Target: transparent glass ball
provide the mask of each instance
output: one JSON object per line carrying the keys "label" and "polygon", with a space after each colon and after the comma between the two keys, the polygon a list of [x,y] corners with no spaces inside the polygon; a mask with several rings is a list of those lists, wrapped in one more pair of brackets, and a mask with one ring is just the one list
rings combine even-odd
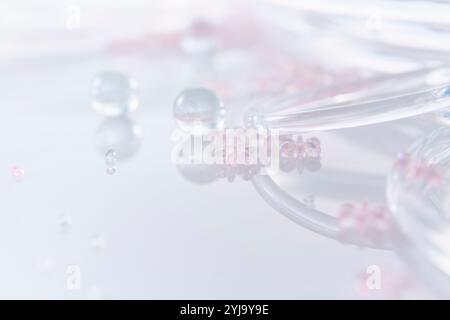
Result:
{"label": "transparent glass ball", "polygon": [[190,88],[180,93],[175,100],[173,110],[175,120],[180,129],[195,135],[205,134],[211,132],[221,130],[223,129],[225,120],[225,110],[222,103],[213,91],[203,88]]}
{"label": "transparent glass ball", "polygon": [[111,117],[116,117],[131,113],[136,110],[139,104],[138,90],[138,86],[136,81],[121,73],[109,71],[110,72],[104,72],[96,76],[93,82],[91,96],[91,103],[93,108],[101,115]]}

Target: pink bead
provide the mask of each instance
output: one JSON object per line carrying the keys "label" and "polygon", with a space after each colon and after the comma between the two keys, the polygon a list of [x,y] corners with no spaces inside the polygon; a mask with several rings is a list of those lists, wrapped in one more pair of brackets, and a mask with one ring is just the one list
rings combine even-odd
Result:
{"label": "pink bead", "polygon": [[395,168],[399,170],[405,171],[406,170],[410,167],[412,160],[410,155],[406,153],[402,153],[404,154],[400,154],[400,155],[395,163]]}
{"label": "pink bead", "polygon": [[414,179],[417,180],[423,179],[426,177],[428,170],[428,166],[423,162],[419,161],[414,164],[413,167],[409,173],[409,176]]}
{"label": "pink bead", "polygon": [[312,137],[314,138],[308,138],[305,143],[305,148],[306,155],[312,158],[316,158],[320,156],[321,152],[321,148],[320,141],[318,138]]}
{"label": "pink bead", "polygon": [[355,207],[353,204],[347,203],[345,204],[343,204],[340,209],[339,216],[340,219],[347,219],[354,215],[355,211]]}
{"label": "pink bead", "polygon": [[389,214],[389,210],[384,206],[379,206],[373,209],[372,210],[372,218],[374,226],[375,229],[379,231],[386,231],[390,229],[391,225],[390,217]]}
{"label": "pink bead", "polygon": [[281,144],[280,149],[280,153],[281,157],[286,158],[296,158],[298,155],[298,150],[297,145],[294,140],[290,139],[285,139]]}
{"label": "pink bead", "polygon": [[374,232],[385,232],[389,230],[391,226],[388,209],[383,205],[371,205],[364,201],[360,208],[352,204],[346,204],[342,205],[339,213],[338,220],[339,226],[343,229],[353,229],[362,234]]}
{"label": "pink bead", "polygon": [[441,169],[434,166],[429,167],[429,168],[427,176],[428,176],[427,179],[431,186],[435,187],[439,186],[443,183],[444,179],[444,174]]}

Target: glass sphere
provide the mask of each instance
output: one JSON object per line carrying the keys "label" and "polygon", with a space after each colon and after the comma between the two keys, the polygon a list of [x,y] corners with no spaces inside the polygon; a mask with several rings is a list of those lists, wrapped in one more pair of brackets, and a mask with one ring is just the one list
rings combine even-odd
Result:
{"label": "glass sphere", "polygon": [[118,72],[104,72],[95,77],[92,88],[91,99],[92,106],[100,115],[111,117],[121,116],[132,112],[136,110],[139,104],[137,82],[123,74]]}
{"label": "glass sphere", "polygon": [[211,132],[223,129],[225,118],[225,110],[222,103],[213,91],[203,88],[191,88],[180,93],[175,100],[173,111],[176,122],[180,129],[195,135],[205,134]]}

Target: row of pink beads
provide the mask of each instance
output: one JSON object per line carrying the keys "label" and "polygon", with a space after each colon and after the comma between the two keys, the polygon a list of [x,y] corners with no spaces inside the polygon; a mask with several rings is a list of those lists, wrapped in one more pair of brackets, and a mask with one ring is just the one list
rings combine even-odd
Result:
{"label": "row of pink beads", "polygon": [[285,135],[280,137],[280,156],[284,158],[292,158],[301,160],[307,158],[319,158],[321,154],[321,144],[319,139],[315,137],[308,138],[304,141],[302,136],[292,135]]}
{"label": "row of pink beads", "polygon": [[[308,138],[304,141],[302,136],[292,135],[284,135],[280,137],[280,148],[279,150],[281,158],[302,160],[308,158],[312,159],[316,159],[320,158],[321,152],[321,144],[319,139],[315,137]],[[227,153],[226,151],[227,156],[225,162],[230,165],[234,165],[232,159],[236,158],[236,154],[237,146],[231,145],[226,145]],[[258,151],[253,148],[245,147],[245,157],[249,157],[250,153],[255,153]],[[267,146],[270,146],[270,142],[268,142]],[[243,142],[238,142],[238,144]]]}
{"label": "row of pink beads", "polygon": [[340,209],[338,216],[338,223],[342,232],[351,231],[355,231],[360,234],[365,234],[374,232],[381,233],[389,231],[392,225],[388,208],[384,205],[376,204],[372,205],[366,202],[364,202],[359,206],[349,203],[343,204]]}
{"label": "row of pink beads", "polygon": [[397,172],[404,178],[409,181],[413,183],[417,182],[421,182],[433,187],[439,186],[443,183],[444,177],[444,173],[442,169],[435,165],[427,163],[421,159],[417,159],[413,157],[410,154],[406,153],[405,154],[401,154],[395,163],[394,167]]}

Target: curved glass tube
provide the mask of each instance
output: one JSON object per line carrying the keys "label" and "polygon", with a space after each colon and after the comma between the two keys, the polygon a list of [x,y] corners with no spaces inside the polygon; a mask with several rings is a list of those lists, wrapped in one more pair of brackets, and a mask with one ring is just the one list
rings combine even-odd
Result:
{"label": "curved glass tube", "polygon": [[[290,195],[276,184],[270,176],[264,175],[256,175],[251,180],[253,185],[257,191],[266,202],[276,210],[294,222],[316,233],[338,241],[343,241],[337,218],[326,213],[309,207],[305,204]],[[350,238],[346,238],[344,242],[360,246],[381,249],[387,249],[391,248],[390,240],[388,236],[382,241],[376,241],[363,237],[354,237]]]}
{"label": "curved glass tube", "polygon": [[408,1],[382,0],[370,5],[361,1],[350,0],[340,1],[339,4],[331,0],[309,1],[300,1],[284,0],[280,1],[264,0],[265,4],[272,10],[261,10],[262,16],[270,20],[272,24],[283,30],[292,32],[294,36],[310,33],[317,37],[326,37],[331,35],[347,42],[353,46],[358,45],[368,48],[376,49],[403,57],[415,57],[421,60],[427,59],[443,61],[448,61],[449,39],[448,31],[449,22],[446,17],[448,8],[448,4],[442,1]]}
{"label": "curved glass tube", "polygon": [[298,133],[312,131],[340,129],[367,125],[396,120],[415,116],[426,113],[447,109],[450,105],[450,73],[448,69],[423,70],[418,72],[411,72],[386,79],[375,79],[366,86],[370,90],[363,88],[310,102],[302,103],[303,96],[293,96],[273,103],[275,111],[251,110],[246,117],[247,125]]}
{"label": "curved glass tube", "polygon": [[390,209],[396,221],[400,232],[396,244],[396,250],[435,290],[447,296],[450,294],[450,205],[450,127],[444,127],[436,130],[429,135],[412,146],[408,152],[396,165],[388,177],[387,194]]}

